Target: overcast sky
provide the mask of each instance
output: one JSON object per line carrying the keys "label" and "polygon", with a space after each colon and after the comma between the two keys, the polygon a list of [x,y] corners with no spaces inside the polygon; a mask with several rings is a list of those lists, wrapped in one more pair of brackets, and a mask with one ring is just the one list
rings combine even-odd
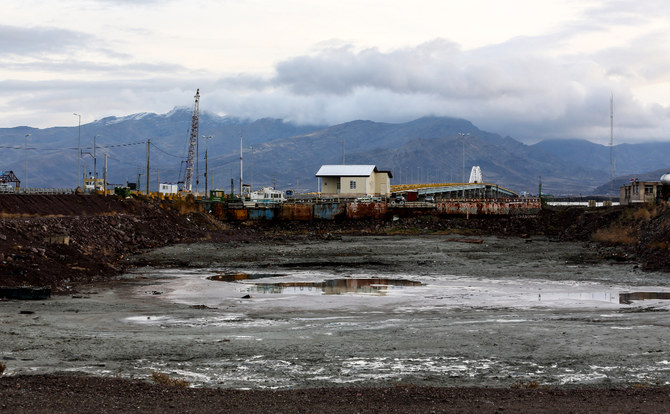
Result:
{"label": "overcast sky", "polygon": [[82,113],[84,123],[110,115],[121,116],[139,112],[166,113],[176,106],[191,107],[196,88],[201,90],[201,111],[247,118],[276,117],[299,123],[334,124],[359,119],[398,123],[431,114],[466,118],[482,129],[530,142],[548,138],[583,138],[602,143],[609,143],[610,95],[614,95],[614,143],[670,139],[670,3],[666,0],[412,0],[197,0],[24,0],[3,2],[0,17],[0,128],[24,125],[40,127],[77,125],[73,112]]}

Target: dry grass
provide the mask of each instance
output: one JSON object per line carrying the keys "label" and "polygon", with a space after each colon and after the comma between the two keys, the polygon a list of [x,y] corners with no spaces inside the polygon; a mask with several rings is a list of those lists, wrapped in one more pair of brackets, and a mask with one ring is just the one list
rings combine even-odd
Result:
{"label": "dry grass", "polygon": [[184,380],[169,377],[167,374],[154,371],[153,370],[152,375],[153,381],[159,384],[170,386],[189,387],[190,383]]}
{"label": "dry grass", "polygon": [[608,228],[597,230],[592,236],[592,241],[603,243],[626,245],[634,244],[636,241],[635,232],[633,228],[620,225],[614,225]]}
{"label": "dry grass", "polygon": [[191,213],[198,212],[200,207],[195,201],[194,196],[189,196],[184,199],[179,199],[174,202],[174,207],[179,213],[179,214],[183,215]]}
{"label": "dry grass", "polygon": [[527,380],[529,381],[520,380],[512,385],[512,388],[517,389],[536,389],[540,387],[539,382],[535,380]]}

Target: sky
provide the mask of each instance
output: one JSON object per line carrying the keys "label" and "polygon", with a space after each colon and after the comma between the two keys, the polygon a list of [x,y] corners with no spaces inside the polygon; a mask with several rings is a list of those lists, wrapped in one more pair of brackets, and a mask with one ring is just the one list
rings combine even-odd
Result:
{"label": "sky", "polygon": [[553,138],[581,138],[604,144],[610,141],[610,102],[614,109],[614,143],[670,140],[670,3],[665,0],[460,0],[204,0],[194,1],[170,0],[3,0],[0,21],[0,127],[29,126],[38,127],[77,126],[79,113],[84,124],[108,116],[122,116],[143,112],[166,113],[176,107],[192,107],[196,89],[201,89],[200,111],[251,119],[274,117],[301,124],[336,124],[360,119],[381,122],[404,122],[428,115],[466,118],[482,129],[531,143]]}

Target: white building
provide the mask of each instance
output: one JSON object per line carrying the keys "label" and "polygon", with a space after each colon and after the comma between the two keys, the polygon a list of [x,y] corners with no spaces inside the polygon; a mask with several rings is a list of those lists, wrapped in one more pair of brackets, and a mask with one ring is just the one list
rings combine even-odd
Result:
{"label": "white building", "polygon": [[390,195],[390,182],[392,175],[390,171],[379,171],[375,165],[323,165],[316,174],[316,177],[320,178],[321,184],[320,192],[329,195],[339,195],[345,197],[357,197],[366,195],[386,197]]}
{"label": "white building", "polygon": [[178,186],[177,184],[165,183],[160,183],[159,186],[159,193],[164,194],[177,194],[178,190]]}

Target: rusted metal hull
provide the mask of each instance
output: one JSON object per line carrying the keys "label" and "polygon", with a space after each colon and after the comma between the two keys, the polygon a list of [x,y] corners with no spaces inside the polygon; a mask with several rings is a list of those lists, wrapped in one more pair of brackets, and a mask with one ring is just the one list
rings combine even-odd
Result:
{"label": "rusted metal hull", "polygon": [[346,203],[331,203],[329,204],[315,204],[314,207],[314,214],[313,212],[314,219],[329,220],[341,219],[346,217],[347,207]]}
{"label": "rusted metal hull", "polygon": [[434,204],[430,203],[407,203],[402,207],[391,207],[387,204],[382,202],[365,203],[283,204],[279,207],[273,207],[225,208],[225,204],[213,204],[210,209],[211,214],[220,220],[229,221],[243,221],[247,220],[266,221],[276,220],[291,221],[302,221],[348,219],[352,220],[363,219],[386,219],[392,216],[407,217],[429,214],[439,216],[461,215],[466,216],[489,216],[532,215],[538,214],[541,210],[540,200],[530,199],[528,200],[457,200],[441,201]]}
{"label": "rusted metal hull", "polygon": [[436,206],[438,213],[450,215],[509,215],[532,214],[537,214],[541,209],[541,205],[539,201],[532,200],[526,201],[508,201],[486,200],[478,200],[474,201],[454,201],[438,202]]}
{"label": "rusted metal hull", "polygon": [[279,209],[271,208],[247,208],[248,220],[263,220],[270,221],[276,219],[279,215],[278,213]]}
{"label": "rusted metal hull", "polygon": [[380,219],[385,218],[388,208],[386,203],[348,203],[346,209],[346,215],[348,219]]}
{"label": "rusted metal hull", "polygon": [[293,221],[311,221],[313,218],[313,206],[310,204],[282,204],[280,212],[280,219],[284,220]]}

